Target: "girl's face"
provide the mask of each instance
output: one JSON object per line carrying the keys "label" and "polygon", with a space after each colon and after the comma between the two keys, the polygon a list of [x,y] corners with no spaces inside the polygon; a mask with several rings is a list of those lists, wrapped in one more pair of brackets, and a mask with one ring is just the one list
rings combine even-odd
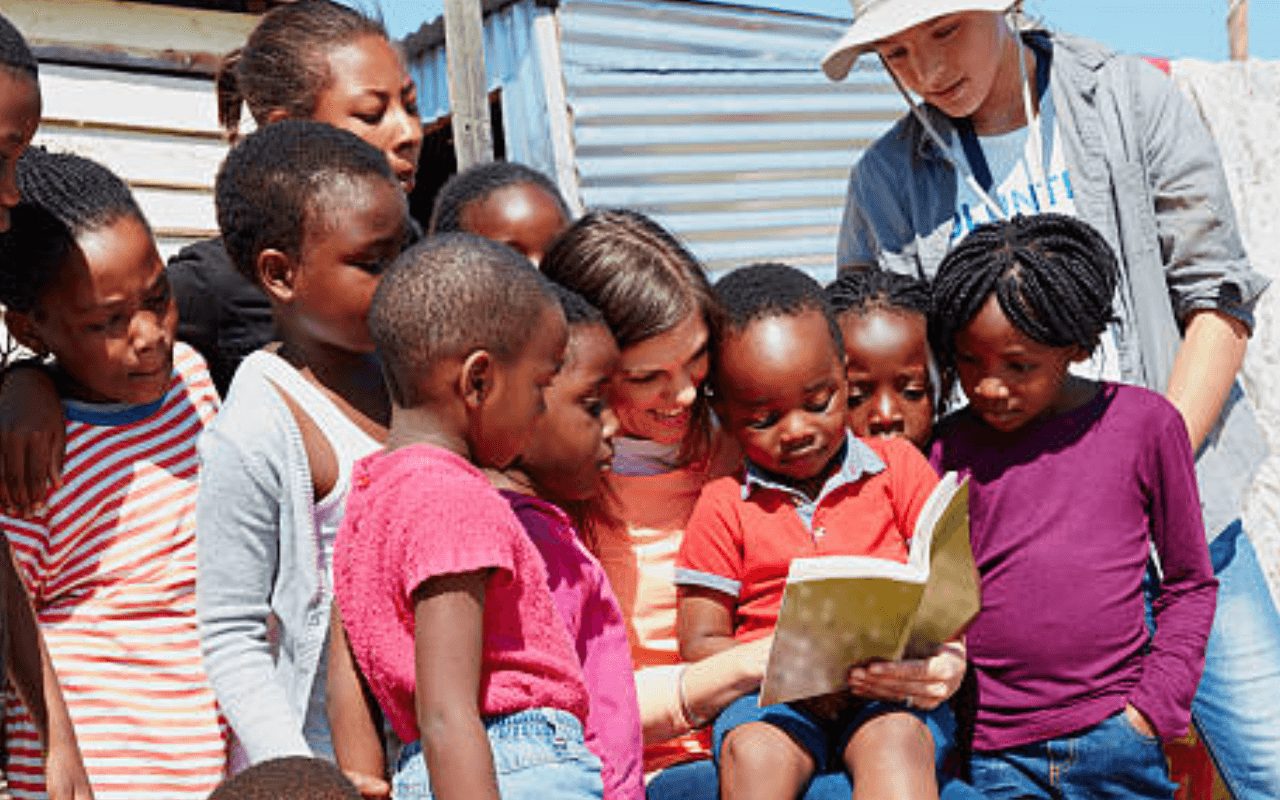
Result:
{"label": "girl's face", "polygon": [[929,354],[925,319],[921,314],[881,309],[874,309],[864,314],[850,312],[840,315],[839,322],[844,340],[849,384],[847,423],[857,436],[905,437],[921,449],[926,447],[931,436],[934,411],[928,365]]}
{"label": "girl's face", "polygon": [[561,210],[559,203],[543,189],[533,184],[515,184],[497,190],[480,200],[466,205],[458,216],[462,229],[491,240],[506,244],[524,255],[536,265],[540,264],[543,256],[557,236],[567,228],[570,222]]}
{"label": "girl's face", "polygon": [[16,179],[16,166],[19,158],[29,145],[38,125],[41,114],[41,98],[37,81],[28,75],[8,68],[0,68],[0,233],[9,229],[9,212],[20,200]]}
{"label": "girl's face", "polygon": [[1007,52],[1016,53],[1015,43],[1008,26],[1001,14],[987,11],[968,11],[941,16],[875,43],[875,49],[886,65],[906,87],[952,118],[968,118],[979,114],[991,101],[997,77]]}
{"label": "girl's face", "polygon": [[613,456],[612,439],[618,429],[618,420],[604,401],[608,380],[616,369],[619,353],[612,334],[603,324],[571,325],[564,364],[545,393],[546,413],[535,426],[531,442],[519,459],[518,464],[537,486],[545,498],[553,502],[574,502],[588,499],[598,494],[601,486],[600,477],[609,468]]}
{"label": "girl's face", "polygon": [[152,402],[162,397],[170,385],[177,315],[164,267],[149,228],[131,214],[78,236],[58,279],[40,299],[37,309],[29,315],[9,315],[11,329],[22,343],[36,351],[53,353],[70,383],[69,392],[84,401],[139,404]]}
{"label": "girl's face", "polygon": [[1088,357],[1081,347],[1053,347],[1032,340],[1010,323],[993,294],[973,319],[956,334],[955,343],[957,373],[963,389],[975,411],[990,427],[1008,433],[1040,419],[1054,416],[1072,407],[1072,399],[1065,390],[1070,364]]}
{"label": "girl's face", "polygon": [[383,152],[406,194],[413,189],[422,142],[422,130],[417,108],[416,89],[397,52],[385,38],[369,34],[327,53],[330,80],[317,97],[312,119],[350,131]]}
{"label": "girl's face", "polygon": [[372,297],[384,271],[401,251],[406,235],[407,210],[404,194],[393,184],[381,178],[364,178],[353,182],[351,191],[335,189],[318,204],[323,207],[307,221],[307,230],[289,296],[281,299],[289,308],[302,334],[326,346],[353,353],[371,353],[375,347],[366,321]]}
{"label": "girl's face", "polygon": [[621,431],[624,435],[672,445],[678,444],[684,439],[692,418],[691,411],[708,371],[708,329],[701,313],[693,312],[671,329],[634,344],[621,352],[618,369],[611,381],[610,404],[618,418]]}

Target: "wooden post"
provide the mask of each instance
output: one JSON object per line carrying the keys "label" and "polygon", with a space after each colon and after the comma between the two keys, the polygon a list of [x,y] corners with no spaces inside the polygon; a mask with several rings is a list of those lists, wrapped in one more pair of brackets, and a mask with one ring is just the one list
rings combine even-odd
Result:
{"label": "wooden post", "polygon": [[454,142],[459,171],[493,160],[492,133],[489,112],[484,48],[481,0],[444,0],[445,43]]}
{"label": "wooden post", "polygon": [[1248,36],[1249,32],[1248,17],[1248,0],[1230,0],[1227,25],[1228,29],[1230,56],[1231,60],[1246,60],[1248,56]]}

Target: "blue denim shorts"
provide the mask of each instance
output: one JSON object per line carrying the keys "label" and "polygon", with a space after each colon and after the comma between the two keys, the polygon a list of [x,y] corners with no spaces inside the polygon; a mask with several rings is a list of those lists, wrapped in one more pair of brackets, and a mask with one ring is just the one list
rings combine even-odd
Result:
{"label": "blue denim shorts", "polygon": [[752,693],[742,697],[724,709],[716,720],[713,729],[713,756],[718,762],[724,738],[732,729],[750,722],[764,722],[780,728],[810,754],[814,761],[817,773],[843,770],[843,753],[849,741],[860,726],[878,715],[893,712],[907,712],[921,719],[929,729],[935,741],[935,756],[939,765],[949,751],[954,740],[954,724],[949,707],[945,704],[933,712],[911,709],[899,704],[867,700],[858,702],[845,714],[834,720],[821,719],[795,705],[785,703],[762,707],[758,706],[758,693]]}
{"label": "blue denim shorts", "polygon": [[1176,787],[1169,778],[1167,763],[1159,740],[1139,732],[1121,711],[1094,726],[1070,735],[999,751],[973,753],[971,765],[971,784],[983,795],[994,800],[1005,798],[1042,798],[1057,800],[1126,800],[1132,799],[1170,800]]}
{"label": "blue denim shorts", "polygon": [[[506,800],[561,798],[568,800],[599,800],[603,795],[600,760],[585,746],[582,725],[575,716],[559,709],[539,708],[504,716],[485,719],[486,732],[490,742],[500,796]],[[433,797],[420,742],[414,741],[402,749],[392,782],[392,799],[397,800],[429,800]]]}

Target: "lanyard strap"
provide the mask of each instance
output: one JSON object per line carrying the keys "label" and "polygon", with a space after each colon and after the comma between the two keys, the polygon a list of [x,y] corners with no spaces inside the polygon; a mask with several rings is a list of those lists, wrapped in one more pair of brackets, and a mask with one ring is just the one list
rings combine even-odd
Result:
{"label": "lanyard strap", "polygon": [[[964,153],[975,179],[985,192],[990,192],[993,187],[993,178],[988,161],[970,120],[968,117],[953,121],[959,136]],[[1033,48],[1032,53],[1036,56],[1036,92],[1038,100],[1042,101],[1049,84],[1051,53],[1037,53]],[[1038,127],[1031,131],[1032,135],[1038,132]]]}

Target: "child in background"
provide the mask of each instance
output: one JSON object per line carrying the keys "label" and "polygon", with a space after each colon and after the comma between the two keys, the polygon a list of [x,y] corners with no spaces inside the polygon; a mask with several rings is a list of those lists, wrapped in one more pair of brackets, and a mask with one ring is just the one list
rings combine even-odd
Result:
{"label": "child in background", "polygon": [[376,451],[385,439],[390,407],[366,318],[374,289],[407,237],[405,198],[383,155],[353,134],[314,121],[283,121],[260,129],[233,148],[218,175],[216,190],[218,218],[227,251],[246,279],[255,280],[272,302],[282,344],[250,354],[237,374],[222,412],[200,442],[202,469],[197,510],[199,563],[198,609],[205,662],[222,708],[249,764],[284,755],[334,757],[324,705],[328,618],[332,597],[331,557],[355,459]]}
{"label": "child in background", "polygon": [[[1216,584],[1208,556],[1187,429],[1177,410],[1161,396],[1139,387],[1090,380],[1071,374],[1070,366],[1089,357],[1110,320],[1117,277],[1116,256],[1099,233],[1076,219],[1048,213],[977,228],[943,260],[934,283],[931,328],[935,351],[945,366],[954,366],[970,405],[940,423],[932,453],[937,468],[963,471],[970,476],[972,546],[982,581],[983,607],[966,636],[979,691],[971,775],[975,788],[993,798],[1172,797],[1173,788],[1159,742],[1185,733],[1213,618]],[[1161,595],[1155,604],[1155,634],[1150,637],[1144,617],[1143,576],[1153,547],[1161,568]]]}
{"label": "child in background", "polygon": [[[152,233],[125,184],[103,167],[80,157],[32,149],[19,161],[18,182],[24,201],[12,211],[12,229],[0,236],[1,295],[11,333],[33,352],[56,357],[55,377],[67,419],[67,460],[61,488],[52,493],[44,511],[22,518],[0,517],[20,572],[31,595],[76,731],[93,792],[98,800],[151,798],[203,800],[225,773],[225,739],[215,700],[201,664],[195,617],[195,551],[196,439],[217,410],[217,397],[201,358],[189,348],[174,343],[176,312]],[[22,705],[10,694],[6,736],[9,788],[15,798],[45,797],[40,741]]]}
{"label": "child in background", "polygon": [[847,270],[824,290],[842,332],[849,384],[848,425],[856,436],[904,437],[925,451],[931,438],[935,409],[941,392],[940,379],[928,344],[927,325],[930,297],[929,284],[915,278],[874,268]]}
{"label": "child in background", "polygon": [[544,410],[543,393],[558,369],[566,341],[565,319],[546,281],[512,249],[465,233],[427,239],[399,258],[376,292],[369,319],[394,405],[387,449],[358,463],[334,558],[336,597],[354,658],[399,737],[406,742],[393,778],[394,798],[466,798],[601,797],[600,762],[584,745],[582,728],[589,700],[573,644],[551,598],[544,562],[510,508],[477,467],[506,468],[526,444]]}
{"label": "child in background", "polygon": [[[693,512],[677,559],[676,582],[680,588],[678,627],[681,656],[697,661],[740,643],[772,635],[791,559],[802,556],[863,555],[905,561],[916,518],[938,478],[918,450],[900,439],[858,439],[846,433],[847,391],[842,335],[819,285],[799,271],[781,264],[758,264],[732,272],[714,287],[725,316],[713,341],[712,401],[726,429],[741,445],[746,460],[741,473],[709,482]],[[798,797],[814,774],[841,764],[851,775],[859,797],[936,797],[935,746],[924,721],[907,707],[843,697],[831,713],[802,703],[760,707],[755,692],[727,707],[716,721],[715,736],[724,796],[773,798]]]}
{"label": "child in background", "polygon": [[496,161],[474,166],[449,178],[436,196],[429,231],[434,234],[465,231],[506,244],[524,255],[538,265],[556,237],[568,227],[572,220],[572,214],[555,184],[542,173],[516,162]]}
{"label": "child in background", "polygon": [[626,626],[617,600],[600,565],[580,537],[579,531],[588,531],[594,505],[602,503],[603,477],[613,461],[612,439],[619,425],[604,399],[618,360],[618,348],[599,311],[571,290],[553,284],[568,323],[569,337],[562,368],[546,392],[546,413],[535,425],[530,443],[507,470],[492,476],[546,562],[552,595],[576,645],[590,699],[586,730],[587,745],[601,758],[605,799],[636,800],[644,797],[643,745]]}
{"label": "child in background", "polygon": [[[0,670],[28,710],[42,747],[46,786],[51,800],[83,800],[91,795],[74,730],[29,598],[15,568],[7,537],[0,529]],[[16,173],[18,160],[29,144],[39,122],[41,105],[37,62],[19,31],[0,15],[0,234],[10,228],[10,212],[20,201]],[[25,496],[20,504],[2,500],[7,514],[17,515],[16,504],[25,508]],[[48,476],[55,485],[60,476]]]}
{"label": "child in background", "polygon": [[330,763],[324,760],[302,756],[289,756],[263,762],[242,772],[219,786],[207,800],[360,800],[361,796],[350,782]]}

